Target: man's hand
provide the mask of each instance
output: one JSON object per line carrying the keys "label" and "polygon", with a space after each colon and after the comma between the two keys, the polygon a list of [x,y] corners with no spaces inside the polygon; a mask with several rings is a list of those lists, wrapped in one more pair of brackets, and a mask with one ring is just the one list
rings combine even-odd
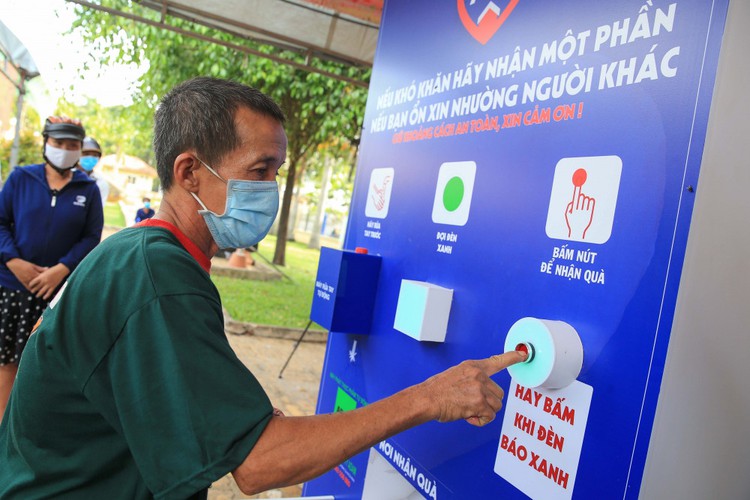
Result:
{"label": "man's hand", "polygon": [[418,386],[426,392],[427,397],[431,399],[436,412],[435,419],[441,422],[447,422],[463,419],[475,426],[483,426],[493,421],[497,412],[501,409],[504,391],[489,377],[510,366],[525,360],[527,355],[520,352],[512,351],[484,359],[466,361],[430,378]]}
{"label": "man's hand", "polygon": [[31,291],[30,286],[30,282],[37,277],[43,272],[47,270],[47,268],[32,263],[19,258],[15,258],[6,262],[6,266],[15,276],[19,280],[23,286]]}
{"label": "man's hand", "polygon": [[306,417],[272,417],[249,455],[233,473],[240,490],[248,496],[272,488],[305,482],[319,475],[388,437],[431,420],[446,422],[463,418],[473,425],[481,426],[491,422],[502,405],[503,390],[489,377],[511,365],[526,360],[526,353],[509,352],[480,360],[466,361],[430,378],[424,382],[407,388],[387,398],[350,411]]}
{"label": "man's hand", "polygon": [[69,273],[69,269],[63,264],[59,263],[45,270],[31,280],[27,288],[38,298],[42,298],[45,300],[49,300],[56,289]]}

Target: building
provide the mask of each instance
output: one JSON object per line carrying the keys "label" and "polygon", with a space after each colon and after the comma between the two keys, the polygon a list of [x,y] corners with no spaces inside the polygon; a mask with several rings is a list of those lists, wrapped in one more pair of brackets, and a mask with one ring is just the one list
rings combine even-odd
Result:
{"label": "building", "polygon": [[96,170],[98,174],[102,175],[119,194],[119,198],[123,198],[134,201],[147,197],[154,199],[159,196],[159,183],[156,169],[137,157],[122,154],[116,155],[102,156]]}

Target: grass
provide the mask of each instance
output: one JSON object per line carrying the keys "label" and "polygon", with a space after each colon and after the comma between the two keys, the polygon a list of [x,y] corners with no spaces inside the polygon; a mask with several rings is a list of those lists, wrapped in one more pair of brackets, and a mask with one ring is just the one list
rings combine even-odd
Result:
{"label": "grass", "polygon": [[[243,280],[220,276],[211,276],[220,293],[223,305],[231,317],[236,321],[295,328],[304,328],[308,323],[319,254],[319,250],[310,249],[304,244],[296,242],[288,242],[286,249],[286,266],[279,268],[294,281],[285,279],[270,281]],[[275,236],[269,236],[259,245],[259,250],[267,259],[272,260],[276,242]],[[267,263],[255,254],[251,254],[258,262]],[[311,328],[320,329],[314,322]]]}
{"label": "grass", "polygon": [[118,204],[116,203],[106,203],[104,207],[104,224],[108,226],[119,227],[125,227],[126,225],[124,216]]}

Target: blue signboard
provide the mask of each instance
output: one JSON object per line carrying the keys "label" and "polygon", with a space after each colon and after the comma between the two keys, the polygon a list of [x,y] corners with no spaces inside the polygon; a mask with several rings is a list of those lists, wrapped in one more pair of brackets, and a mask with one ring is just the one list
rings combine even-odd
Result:
{"label": "blue signboard", "polygon": [[[380,443],[375,449],[425,498],[637,498],[664,366],[700,164],[728,0],[574,1],[411,0],[386,2],[371,84],[345,248],[364,247],[383,258],[369,336],[330,333],[318,407],[320,413],[362,406],[418,382],[463,360],[502,352],[507,333],[518,320],[529,317],[574,328],[583,346],[583,364],[576,381],[564,388],[528,387],[503,372],[494,378],[506,391],[505,406],[494,423],[478,429],[463,422],[423,425]],[[393,328],[403,279],[453,290],[444,342],[422,342]],[[367,472],[367,455],[360,455],[306,485],[305,495],[332,494],[339,498],[360,498]]]}

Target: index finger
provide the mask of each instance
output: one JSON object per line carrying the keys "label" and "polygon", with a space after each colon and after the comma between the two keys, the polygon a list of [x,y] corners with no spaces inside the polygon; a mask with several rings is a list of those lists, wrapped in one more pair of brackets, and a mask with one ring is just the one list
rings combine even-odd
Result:
{"label": "index finger", "polygon": [[514,364],[525,361],[527,358],[528,354],[520,351],[511,351],[500,354],[494,355],[484,359],[478,360],[479,368],[483,370],[488,375],[493,375],[501,371]]}

